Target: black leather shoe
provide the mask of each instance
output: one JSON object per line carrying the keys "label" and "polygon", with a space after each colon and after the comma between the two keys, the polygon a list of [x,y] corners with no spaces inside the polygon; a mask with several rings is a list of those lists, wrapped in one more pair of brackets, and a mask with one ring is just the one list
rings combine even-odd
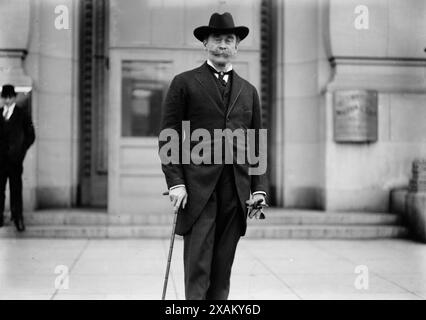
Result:
{"label": "black leather shoe", "polygon": [[18,232],[22,232],[25,231],[25,227],[24,223],[23,218],[15,218],[14,221],[16,228]]}
{"label": "black leather shoe", "polygon": [[4,219],[3,215],[0,215],[0,227],[3,227],[4,223]]}

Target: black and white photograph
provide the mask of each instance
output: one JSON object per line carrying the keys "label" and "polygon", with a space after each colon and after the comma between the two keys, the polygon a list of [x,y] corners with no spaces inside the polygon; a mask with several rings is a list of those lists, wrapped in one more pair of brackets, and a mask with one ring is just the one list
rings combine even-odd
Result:
{"label": "black and white photograph", "polygon": [[[161,318],[201,318],[207,314],[233,317],[260,316],[266,312],[262,301],[315,300],[426,300],[426,0],[0,0],[0,300],[165,300]],[[207,309],[183,300],[213,301]]]}

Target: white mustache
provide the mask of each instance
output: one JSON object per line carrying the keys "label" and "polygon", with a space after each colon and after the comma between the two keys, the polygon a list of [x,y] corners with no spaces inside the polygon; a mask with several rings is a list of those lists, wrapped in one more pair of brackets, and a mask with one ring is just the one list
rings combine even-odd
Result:
{"label": "white mustache", "polygon": [[225,57],[229,57],[231,54],[229,52],[219,51],[213,51],[213,54],[216,55],[220,55]]}

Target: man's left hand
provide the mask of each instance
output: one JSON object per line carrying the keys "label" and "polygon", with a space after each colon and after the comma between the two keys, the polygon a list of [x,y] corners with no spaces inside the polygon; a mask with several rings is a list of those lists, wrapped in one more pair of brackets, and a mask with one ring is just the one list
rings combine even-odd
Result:
{"label": "man's left hand", "polygon": [[[259,193],[260,194],[254,194],[250,200],[246,201],[246,203],[248,206],[248,214],[249,218],[253,218],[254,217],[257,219],[265,219],[265,216],[263,212],[263,208],[267,206],[266,202],[265,197],[264,195]],[[255,208],[252,206],[256,204]]]}
{"label": "man's left hand", "polygon": [[262,199],[261,205],[262,204],[266,204],[266,199],[264,194],[258,193],[256,195],[255,193],[252,197],[253,202],[256,202],[257,200]]}

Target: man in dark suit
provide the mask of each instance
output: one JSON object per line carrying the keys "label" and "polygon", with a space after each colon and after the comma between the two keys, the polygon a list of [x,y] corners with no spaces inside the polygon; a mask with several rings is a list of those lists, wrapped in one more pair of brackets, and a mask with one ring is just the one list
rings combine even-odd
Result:
{"label": "man in dark suit", "polygon": [[[254,86],[239,76],[233,69],[231,61],[237,52],[239,42],[250,33],[247,27],[235,27],[232,16],[228,13],[220,14],[216,13],[211,16],[209,25],[194,29],[194,36],[203,43],[207,52],[207,61],[200,67],[177,75],[172,81],[164,103],[159,141],[159,151],[171,201],[176,211],[182,206],[177,219],[176,233],[184,236],[184,257],[185,291],[186,299],[228,299],[231,270],[238,241],[246,233],[247,206],[245,202],[252,197],[265,203],[266,189],[266,173],[250,175],[249,162],[237,163],[233,154],[231,163],[206,161],[199,163],[181,161],[185,152],[180,150],[178,162],[167,162],[164,150],[169,141],[164,140],[164,132],[174,130],[178,133],[180,143],[189,138],[195,130],[202,129],[213,137],[215,129],[241,130],[256,129],[258,134],[261,128],[261,110],[257,91]],[[190,128],[188,132],[182,133],[182,124],[189,120]],[[214,157],[214,153],[202,155],[203,159]],[[194,141],[190,141],[191,151],[195,146]],[[259,153],[258,143],[255,150]],[[204,144],[209,146],[211,141]]]}
{"label": "man in dark suit", "polygon": [[34,127],[31,120],[31,116],[16,104],[16,93],[13,85],[3,85],[1,94],[2,104],[0,119],[0,228],[4,223],[5,190],[7,181],[9,179],[11,216],[18,231],[21,232],[25,230],[23,215],[22,184],[23,162],[27,151],[33,143],[35,139]]}

